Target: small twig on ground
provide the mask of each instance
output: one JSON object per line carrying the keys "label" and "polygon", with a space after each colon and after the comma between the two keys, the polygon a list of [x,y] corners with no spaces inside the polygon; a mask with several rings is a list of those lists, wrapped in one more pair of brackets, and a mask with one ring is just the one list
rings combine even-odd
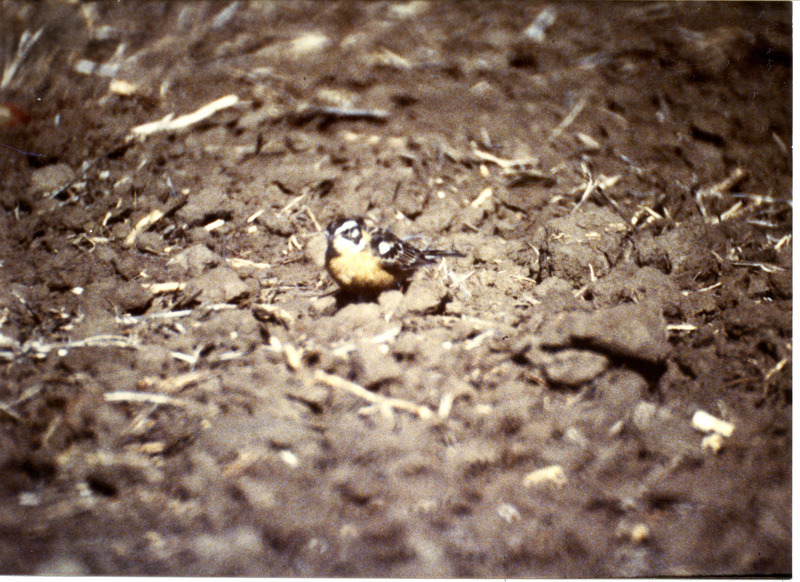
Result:
{"label": "small twig on ground", "polygon": [[791,359],[787,357],[778,362],[774,367],[765,374],[764,379],[765,381],[769,380],[776,374],[782,370]]}
{"label": "small twig on ground", "polygon": [[121,402],[144,403],[159,405],[167,405],[179,407],[185,407],[190,405],[189,401],[159,394],[148,393],[127,391],[119,391],[105,394],[104,399],[108,402]]}
{"label": "small twig on ground", "polygon": [[314,376],[316,380],[332,388],[343,390],[351,394],[367,401],[381,408],[403,410],[414,414],[423,419],[432,417],[434,413],[428,408],[409,401],[397,398],[390,398],[370,391],[357,384],[349,381],[339,376],[328,374],[322,371],[318,370]]}
{"label": "small twig on ground", "polygon": [[494,328],[490,328],[474,337],[465,341],[463,345],[465,351],[470,351],[482,345],[485,341],[494,336],[496,332]]}
{"label": "small twig on ground", "polygon": [[44,356],[53,350],[63,351],[65,352],[71,349],[87,347],[106,347],[137,348],[138,344],[128,337],[111,335],[98,335],[79,340],[67,342],[60,342],[49,344],[36,340],[28,341],[23,344],[20,349],[22,353],[33,352]]}
{"label": "small twig on ground", "polygon": [[633,226],[627,218],[622,213],[620,208],[615,201],[605,194],[604,190],[614,186],[622,177],[618,175],[609,177],[602,174],[596,179],[594,179],[585,164],[582,164],[582,170],[587,180],[586,186],[580,199],[570,213],[574,213],[594,192],[598,192],[606,201],[610,203],[621,217]]}
{"label": "small twig on ground", "polygon": [[682,324],[669,324],[665,326],[666,331],[679,332],[685,332],[694,331],[698,329],[696,325],[687,323]]}
{"label": "small twig on ground", "polygon": [[21,64],[25,59],[28,53],[39,38],[45,28],[41,28],[32,35],[28,30],[24,31],[20,38],[15,56],[11,61],[6,63],[3,72],[2,79],[0,79],[0,90],[6,89],[11,82]]}
{"label": "small twig on ground", "polygon": [[483,161],[495,164],[504,170],[516,169],[526,167],[538,165],[539,160],[535,158],[507,159],[500,158],[490,153],[482,151],[477,149],[473,149],[472,155],[479,161]]}
{"label": "small twig on ground", "polygon": [[3,413],[18,422],[22,422],[22,417],[9,406],[3,403],[0,403],[0,413]]}
{"label": "small twig on ground", "polygon": [[181,352],[175,351],[170,351],[169,353],[173,358],[186,363],[193,367],[196,366],[205,347],[201,344],[194,350],[192,354],[185,354]]}
{"label": "small twig on ground", "polygon": [[783,236],[775,245],[774,248],[777,252],[781,247],[788,243],[792,239],[792,235],[791,234]]}
{"label": "small twig on ground", "polygon": [[161,392],[172,393],[177,392],[192,384],[197,382],[207,376],[209,372],[203,371],[193,371],[173,377],[163,379],[149,376],[142,379],[139,383],[139,387],[157,390]]}
{"label": "small twig on ground", "polygon": [[586,98],[581,98],[572,109],[564,118],[558,126],[554,128],[548,138],[548,142],[552,142],[562,134],[564,130],[570,126],[581,112],[585,106],[586,102]]}
{"label": "small twig on ground", "polygon": [[323,229],[311,209],[308,205],[304,205],[303,208],[313,223],[317,232],[321,232]]}
{"label": "small twig on ground", "polygon": [[263,208],[258,210],[247,218],[246,221],[247,224],[251,224],[253,222],[265,212]]}
{"label": "small twig on ground", "polygon": [[281,342],[277,337],[273,336],[270,339],[268,349],[272,352],[283,356],[286,364],[291,370],[297,372],[303,367],[303,357],[305,352],[304,348],[300,347],[299,348],[287,342],[288,343]]}
{"label": "small twig on ground", "polygon": [[746,220],[745,222],[752,225],[767,228],[777,229],[783,227],[780,224],[773,222],[762,220]]}
{"label": "small twig on ground", "polygon": [[452,410],[453,405],[455,400],[455,395],[451,392],[447,392],[442,395],[437,412],[438,417],[443,419],[447,418]]}
{"label": "small twig on ground", "polygon": [[773,131],[771,135],[783,153],[787,155],[791,152],[785,143],[776,132]]}
{"label": "small twig on ground", "polygon": [[756,262],[736,261],[731,261],[730,264],[734,266],[740,267],[757,268],[767,273],[772,273],[785,271],[786,269],[778,266],[765,263]]}
{"label": "small twig on ground", "polygon": [[283,343],[283,351],[287,366],[294,371],[300,370],[303,366],[303,361],[304,349],[301,347],[299,348],[289,343]]}
{"label": "small twig on ground", "polygon": [[747,174],[745,170],[738,166],[729,176],[720,182],[711,186],[698,190],[695,195],[696,203],[700,211],[706,222],[713,223],[719,222],[719,218],[711,216],[705,206],[704,199],[709,196],[716,195],[720,195],[728,192],[745,178]]}
{"label": "small twig on ground", "polygon": [[165,282],[161,283],[141,283],[142,287],[155,295],[180,291],[184,290],[186,285],[184,282]]}
{"label": "small twig on ground", "polygon": [[715,417],[703,410],[697,410],[694,414],[691,420],[691,427],[701,432],[712,432],[717,433],[725,437],[730,437],[734,431],[735,427],[733,423]]}
{"label": "small twig on ground", "polygon": [[478,208],[492,197],[493,193],[492,188],[486,188],[469,204],[473,208]]}
{"label": "small twig on ground", "polygon": [[252,261],[248,259],[238,258],[227,258],[226,261],[232,268],[243,268],[266,269],[270,269],[271,267],[270,263],[258,262]]}
{"label": "small twig on ground", "polygon": [[646,215],[648,216],[644,221],[645,226],[646,225],[655,221],[663,220],[665,217],[659,214],[651,208],[645,205],[640,205],[630,220],[631,225],[635,228],[639,223],[641,218]]}
{"label": "small twig on ground", "polygon": [[131,247],[140,233],[146,230],[156,223],[165,215],[163,211],[157,208],[141,219],[139,221],[125,239],[124,246]]}
{"label": "small twig on ground", "polygon": [[192,315],[193,310],[188,309],[184,310],[162,312],[137,316],[129,314],[123,314],[117,317],[116,321],[125,325],[132,325],[148,319],[176,319],[186,317]]}
{"label": "small twig on ground", "polygon": [[276,214],[276,216],[280,216],[289,210],[296,205],[301,201],[307,196],[309,191],[297,196],[279,211]]}
{"label": "small twig on ground", "polygon": [[203,227],[207,232],[211,232],[225,225],[226,221],[222,219],[217,219],[207,224]]}
{"label": "small twig on ground", "polygon": [[187,203],[188,197],[184,195],[172,201],[160,208],[154,210],[140,220],[128,235],[123,244],[127,247],[131,247],[140,233],[147,230],[160,220],[165,217],[170,215]]}
{"label": "small twig on ground", "polygon": [[164,131],[170,132],[180,130],[200,122],[212,116],[219,111],[232,107],[240,102],[238,96],[234,95],[228,95],[212,102],[191,113],[175,118],[173,112],[159,120],[140,125],[133,128],[128,137],[138,136],[143,137],[156,133]]}

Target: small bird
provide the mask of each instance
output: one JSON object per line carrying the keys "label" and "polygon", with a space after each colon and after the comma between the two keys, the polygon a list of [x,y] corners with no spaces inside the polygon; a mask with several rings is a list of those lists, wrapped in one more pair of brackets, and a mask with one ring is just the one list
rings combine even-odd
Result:
{"label": "small bird", "polygon": [[325,265],[332,278],[344,289],[362,295],[373,295],[387,289],[401,285],[422,266],[433,264],[438,258],[451,256],[460,258],[465,255],[455,251],[433,250],[421,250],[402,240],[388,230],[379,228],[368,228],[363,218],[346,218],[333,221],[326,230],[328,244],[325,259]]}

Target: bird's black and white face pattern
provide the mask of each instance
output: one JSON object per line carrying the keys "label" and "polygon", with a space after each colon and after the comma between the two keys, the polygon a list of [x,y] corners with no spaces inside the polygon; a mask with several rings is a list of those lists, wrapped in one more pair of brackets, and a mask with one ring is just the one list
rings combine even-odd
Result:
{"label": "bird's black and white face pattern", "polygon": [[350,218],[335,221],[329,225],[326,230],[326,234],[328,242],[328,254],[335,254],[339,255],[349,253],[359,252],[365,249],[367,242],[365,234],[366,228],[363,220]]}

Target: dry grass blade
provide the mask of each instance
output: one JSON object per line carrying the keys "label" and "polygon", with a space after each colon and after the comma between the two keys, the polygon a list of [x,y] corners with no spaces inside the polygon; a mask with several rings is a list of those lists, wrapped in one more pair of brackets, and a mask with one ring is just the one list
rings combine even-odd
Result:
{"label": "dry grass blade", "polygon": [[9,406],[3,403],[0,403],[0,412],[8,416],[18,422],[22,422],[22,417],[17,413]]}
{"label": "dry grass blade", "polygon": [[423,419],[433,417],[433,412],[428,408],[406,400],[395,398],[391,398],[372,392],[357,384],[335,375],[326,373],[318,370],[314,374],[314,379],[332,388],[346,391],[381,408],[394,409],[410,412]]}
{"label": "dry grass blade", "polygon": [[297,196],[293,199],[279,211],[276,214],[276,216],[280,216],[288,211],[295,206],[307,196],[309,192],[308,191],[304,193]]}
{"label": "dry grass blade", "polygon": [[604,190],[614,186],[622,177],[618,175],[609,177],[602,174],[596,179],[593,178],[585,165],[583,168],[587,178],[586,186],[582,195],[579,201],[571,211],[572,214],[595,192],[600,193],[606,201],[612,205],[620,216],[630,223],[627,218],[625,218],[616,202],[605,194]]}
{"label": "dry grass blade", "polygon": [[786,235],[781,238],[775,245],[774,248],[776,251],[778,250],[790,241],[791,241],[792,235],[790,234],[791,235]]}
{"label": "dry grass blade", "polygon": [[13,59],[5,65],[0,83],[0,90],[6,89],[9,86],[20,66],[33,46],[38,40],[45,28],[41,28],[33,34],[26,30],[22,35],[19,41],[17,51]]}
{"label": "dry grass blade", "polygon": [[193,314],[193,310],[189,309],[176,311],[160,312],[151,314],[147,314],[139,316],[134,316],[126,313],[116,317],[116,321],[124,325],[133,325],[142,321],[149,320],[164,320],[177,319],[189,316]]}
{"label": "dry grass blade", "polygon": [[473,153],[474,158],[478,161],[485,161],[496,165],[505,170],[516,169],[531,166],[538,164],[538,159],[534,158],[510,159],[506,159],[500,158],[490,153],[475,149],[474,148]]}
{"label": "dry grass blade", "polygon": [[180,391],[188,386],[201,380],[209,374],[204,371],[195,371],[163,379],[155,377],[145,377],[139,382],[139,386],[143,388],[155,389],[161,392],[172,393]]}
{"label": "dry grass blade", "polygon": [[682,324],[669,324],[665,326],[665,330],[672,332],[688,332],[697,330],[698,328],[695,324],[684,323]]}
{"label": "dry grass blade", "polygon": [[308,205],[303,205],[303,209],[309,217],[313,223],[317,232],[321,232],[324,230],[318,221],[315,215],[311,209]]}
{"label": "dry grass blade", "polygon": [[493,193],[492,188],[486,188],[469,204],[473,208],[478,208],[492,197]]}
{"label": "dry grass blade", "polygon": [[141,219],[139,221],[125,239],[124,244],[127,247],[132,246],[139,234],[149,228],[161,219],[165,213],[161,209],[156,209]]}
{"label": "dry grass blade", "polygon": [[198,123],[212,116],[222,110],[232,107],[240,102],[238,96],[234,95],[228,95],[212,102],[189,114],[174,118],[174,112],[159,120],[134,127],[129,135],[145,137],[155,133],[177,131]]}
{"label": "dry grass blade", "polygon": [[129,247],[133,246],[139,234],[149,229],[163,218],[170,215],[186,204],[188,200],[188,196],[181,196],[165,204],[162,208],[153,210],[137,222],[135,226],[124,240],[124,246]]}
{"label": "dry grass blade", "polygon": [[108,347],[135,348],[139,345],[128,337],[111,335],[100,335],[86,338],[82,340],[78,340],[69,342],[60,342],[49,344],[36,340],[29,341],[22,345],[21,350],[23,353],[32,352],[35,354],[43,356],[54,350],[65,353],[70,349],[88,347]]}
{"label": "dry grass blade", "polygon": [[568,128],[576,119],[586,105],[586,98],[581,98],[580,100],[551,133],[547,142],[551,142],[560,136],[566,128]]}
{"label": "dry grass blade", "polygon": [[767,273],[772,273],[781,272],[787,270],[782,267],[765,263],[756,262],[736,261],[731,261],[730,265],[741,267],[753,268],[757,268]]}
{"label": "dry grass blade", "polygon": [[789,358],[784,358],[779,362],[770,370],[766,373],[764,379],[767,380],[771,379],[772,377],[783,369],[790,360]]}
{"label": "dry grass blade", "polygon": [[730,175],[720,182],[711,186],[698,190],[695,196],[697,205],[706,222],[713,223],[717,223],[719,219],[710,215],[705,205],[704,200],[706,197],[723,194],[729,191],[743,180],[747,174],[744,169],[737,167]]}
{"label": "dry grass blade", "polygon": [[227,258],[226,260],[227,264],[233,268],[249,268],[266,270],[271,268],[271,265],[269,263],[261,262],[257,262],[247,259],[232,257],[234,258]]}
{"label": "dry grass blade", "polygon": [[188,401],[160,394],[124,391],[106,393],[103,398],[109,402],[121,402],[138,403],[160,405],[166,405],[180,407],[185,407],[190,404]]}

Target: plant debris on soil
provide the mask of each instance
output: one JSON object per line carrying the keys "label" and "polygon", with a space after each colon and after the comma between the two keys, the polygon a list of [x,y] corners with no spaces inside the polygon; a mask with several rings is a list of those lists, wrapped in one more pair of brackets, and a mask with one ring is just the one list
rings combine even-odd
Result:
{"label": "plant debris on soil", "polygon": [[[0,573],[21,574],[505,577],[791,575],[792,167],[791,163],[791,3],[275,2],[86,2],[4,0],[0,5],[0,172]],[[461,251],[417,273],[406,289],[389,289],[371,301],[341,293],[323,268],[326,224],[347,216],[365,216],[419,246]]]}

